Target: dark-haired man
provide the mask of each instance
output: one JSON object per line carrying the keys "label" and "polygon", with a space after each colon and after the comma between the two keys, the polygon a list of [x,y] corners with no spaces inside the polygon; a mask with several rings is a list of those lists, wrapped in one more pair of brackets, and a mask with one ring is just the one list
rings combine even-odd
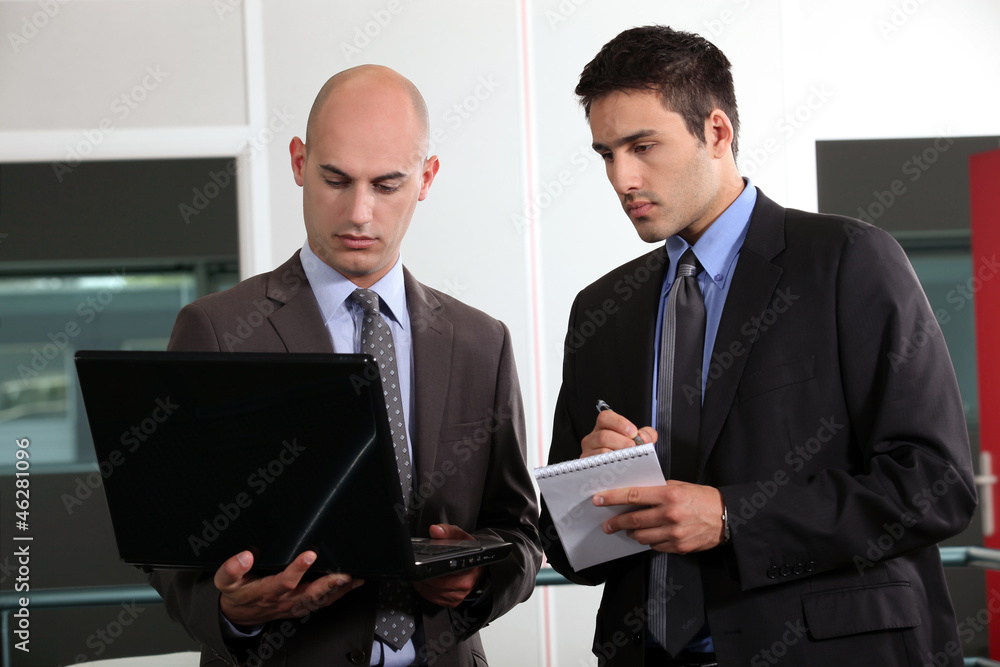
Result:
{"label": "dark-haired man", "polygon": [[[614,489],[594,495],[594,504],[639,506],[605,522],[606,533],[621,531],[653,550],[574,573],[558,540],[546,550],[552,565],[575,582],[605,585],[593,646],[601,664],[610,665],[835,665],[962,664],[959,638],[936,544],[967,526],[976,503],[964,413],[951,361],[937,322],[902,250],[887,233],[859,221],[781,208],[739,175],[735,160],[738,117],[729,61],[716,47],[697,35],[652,26],[627,30],[608,43],[584,70],[576,90],[588,115],[595,149],[605,160],[607,175],[639,237],[660,247],[612,271],[579,293],[570,315],[571,334],[589,311],[615,302],[615,314],[582,345],[567,345],[550,455],[550,463],[632,446],[635,435],[655,444],[669,482],[663,487]],[[624,294],[615,286],[644,266],[653,277]],[[601,398],[614,408],[596,416],[594,405]],[[553,535],[551,519],[543,509],[543,534]]]}
{"label": "dark-haired man", "polygon": [[[281,573],[263,577],[254,572],[252,551],[232,555],[215,573],[155,572],[151,581],[164,597],[168,612],[202,643],[202,665],[299,665],[461,666],[486,665],[478,630],[530,596],[541,560],[535,498],[526,464],[523,412],[509,332],[501,322],[417,281],[401,264],[400,248],[416,206],[427,194],[440,165],[437,156],[428,157],[428,117],[425,102],[413,83],[389,68],[367,65],[339,72],[322,87],[309,114],[305,143],[296,136],[289,147],[293,177],[302,190],[307,243],[281,267],[184,307],[171,334],[170,349],[254,352],[357,352],[375,325],[384,356],[382,383],[387,396],[401,405],[404,425],[393,433],[402,481],[408,467],[413,494],[406,516],[411,534],[439,538],[512,542],[512,555],[497,563],[413,583],[353,580],[349,572],[304,577],[317,556],[305,550]],[[267,312],[267,319],[248,337],[233,334],[249,313]],[[343,534],[329,539],[359,540],[365,535]]]}

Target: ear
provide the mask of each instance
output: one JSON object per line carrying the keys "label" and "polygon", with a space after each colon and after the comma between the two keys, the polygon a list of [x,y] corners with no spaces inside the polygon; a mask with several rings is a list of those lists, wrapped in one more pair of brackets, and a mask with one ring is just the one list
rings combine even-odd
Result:
{"label": "ear", "polygon": [[428,158],[424,161],[423,168],[421,175],[421,186],[418,201],[423,201],[427,196],[432,183],[440,167],[438,156],[435,155]]}
{"label": "ear", "polygon": [[293,175],[297,185],[303,186],[304,182],[304,174],[306,158],[306,147],[300,138],[296,136],[291,141],[289,147]]}
{"label": "ear", "polygon": [[706,147],[709,153],[713,158],[720,159],[731,153],[731,148],[734,137],[734,132],[732,124],[726,113],[720,109],[716,108],[710,114],[705,123],[705,131]]}

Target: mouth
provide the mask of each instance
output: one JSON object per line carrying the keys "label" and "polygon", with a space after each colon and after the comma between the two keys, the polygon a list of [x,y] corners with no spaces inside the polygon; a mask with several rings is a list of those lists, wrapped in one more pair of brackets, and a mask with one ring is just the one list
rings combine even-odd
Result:
{"label": "mouth", "polygon": [[348,235],[339,235],[338,237],[345,246],[350,249],[361,250],[365,249],[375,244],[376,240],[370,237],[358,235]]}
{"label": "mouth", "polygon": [[651,209],[653,208],[654,204],[650,202],[632,202],[625,205],[626,211],[631,218],[635,219],[643,217],[648,214]]}

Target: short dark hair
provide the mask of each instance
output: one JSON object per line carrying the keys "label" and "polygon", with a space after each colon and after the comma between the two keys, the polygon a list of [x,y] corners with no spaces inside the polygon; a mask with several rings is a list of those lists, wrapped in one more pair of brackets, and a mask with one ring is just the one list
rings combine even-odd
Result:
{"label": "short dark hair", "polygon": [[720,109],[730,118],[734,134],[732,144],[733,155],[737,155],[739,123],[736,99],[730,61],[715,45],[697,34],[674,30],[667,26],[654,25],[632,28],[624,31],[608,42],[584,69],[575,90],[589,120],[591,105],[595,100],[615,92],[635,90],[658,91],[666,108],[681,114],[690,133],[705,142],[705,121],[716,107]]}

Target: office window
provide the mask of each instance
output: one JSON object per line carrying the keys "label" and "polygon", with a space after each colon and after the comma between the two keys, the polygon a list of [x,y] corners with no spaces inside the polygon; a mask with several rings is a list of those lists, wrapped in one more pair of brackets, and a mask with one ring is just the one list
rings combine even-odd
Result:
{"label": "office window", "polygon": [[74,165],[30,163],[0,165],[0,367],[0,471],[13,465],[16,438],[31,438],[33,470],[41,472],[94,465],[94,453],[72,360],[74,352],[81,349],[165,350],[174,319],[179,309],[199,296],[229,287],[238,280],[235,174],[227,183],[219,175],[231,172],[231,159],[188,159],[91,162]]}

